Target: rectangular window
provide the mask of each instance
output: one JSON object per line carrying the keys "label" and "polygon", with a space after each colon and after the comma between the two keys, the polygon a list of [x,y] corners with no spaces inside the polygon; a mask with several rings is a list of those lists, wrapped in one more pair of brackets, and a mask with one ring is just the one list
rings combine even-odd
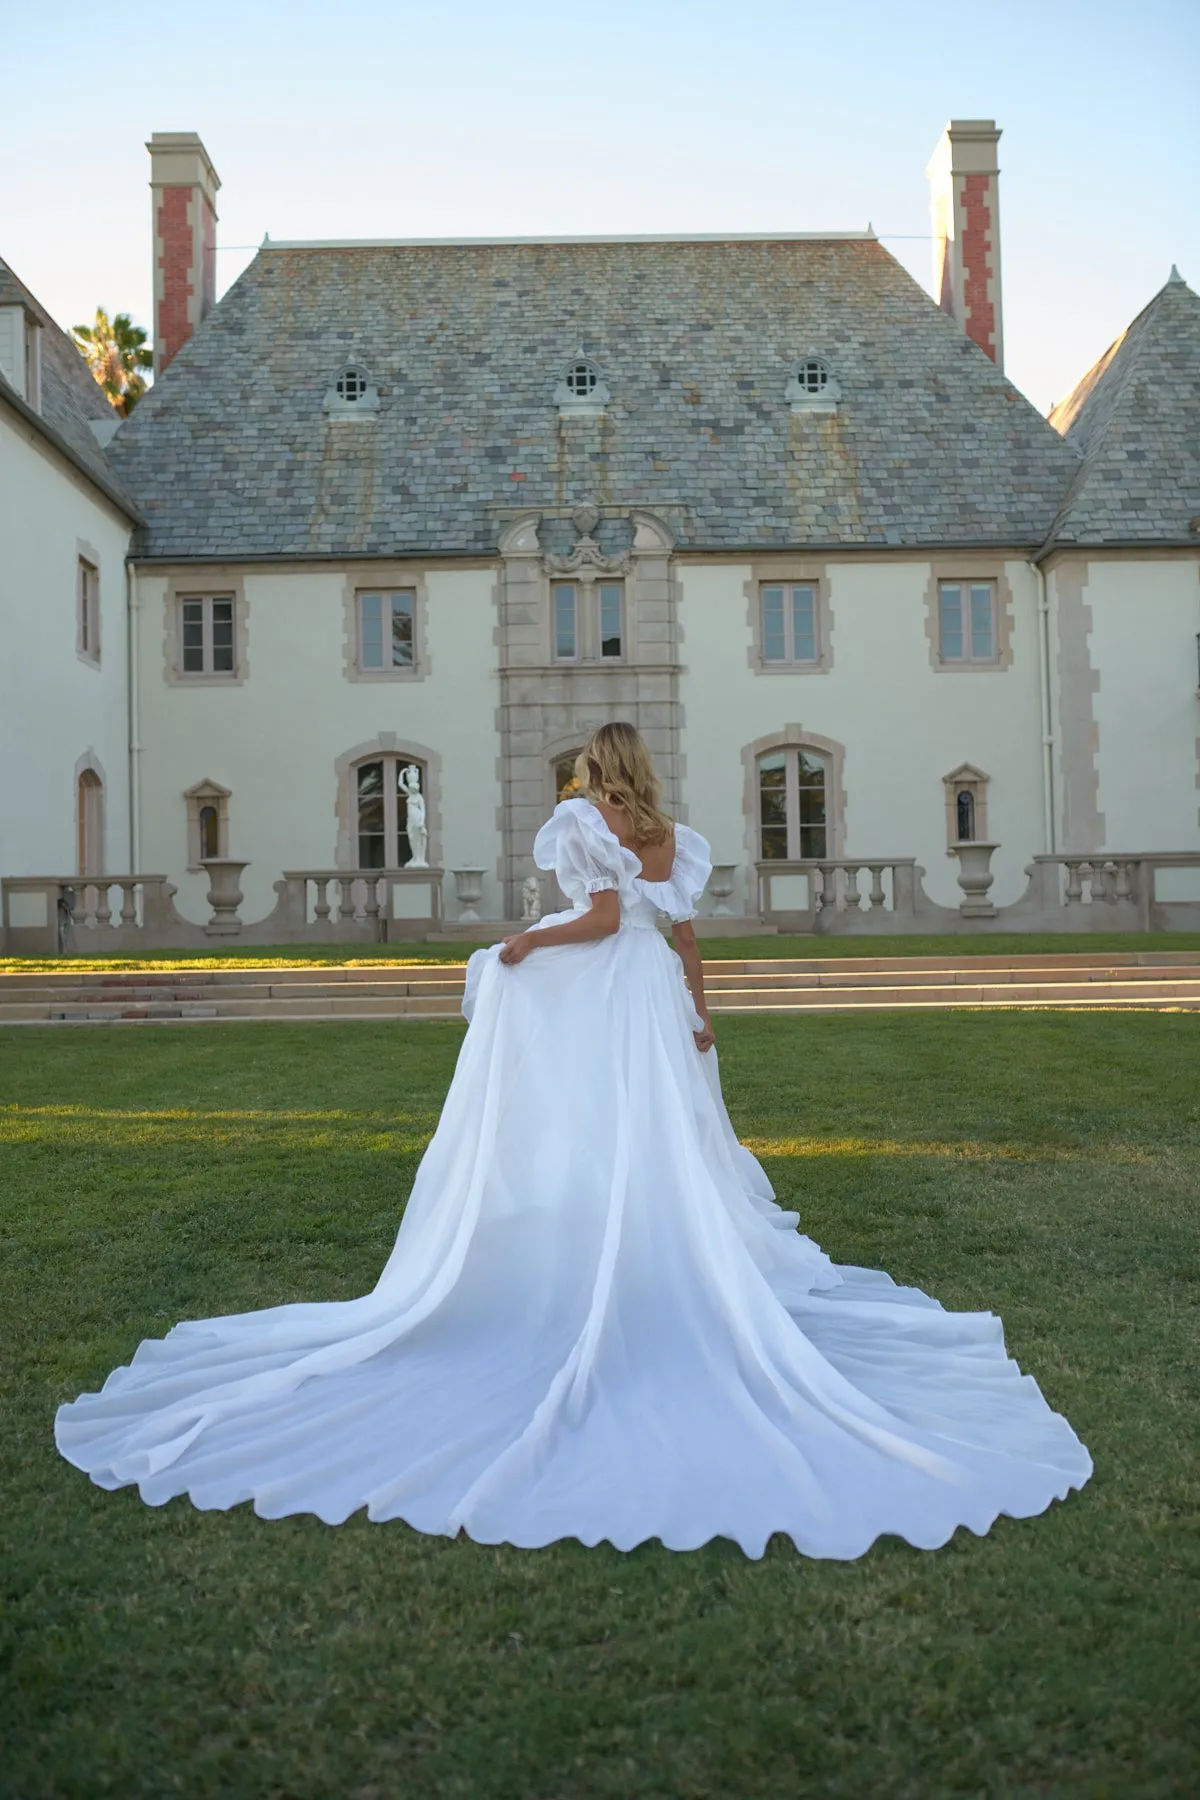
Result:
{"label": "rectangular window", "polygon": [[234,675],[235,665],[234,601],[232,597],[204,597],[187,597],[180,601],[181,667],[183,675]]}
{"label": "rectangular window", "polygon": [[827,853],[825,764],[819,759],[802,749],[795,751],[798,800],[799,853],[802,859],[824,857]]}
{"label": "rectangular window", "polygon": [[577,589],[574,584],[555,584],[552,595],[553,613],[554,653],[555,659],[574,660],[578,655]]}
{"label": "rectangular window", "polygon": [[100,657],[99,634],[99,573],[95,566],[81,556],[78,561],[77,588],[77,646],[80,656],[97,663]]}
{"label": "rectangular window", "polygon": [[943,582],[939,583],[939,651],[942,662],[992,663],[996,660],[995,585],[992,581],[974,582]]}
{"label": "rectangular window", "polygon": [[414,632],[415,590],[401,590],[392,592],[362,592],[358,596],[359,642],[359,667],[362,672],[379,673],[412,669],[414,665],[415,637]]}
{"label": "rectangular window", "polygon": [[816,585],[811,583],[788,584],[768,584],[761,588],[762,658],[765,664],[813,664],[819,662],[819,652]]}
{"label": "rectangular window", "polygon": [[623,591],[621,583],[600,583],[598,588],[600,652],[602,658],[619,658],[622,654],[622,627]]}

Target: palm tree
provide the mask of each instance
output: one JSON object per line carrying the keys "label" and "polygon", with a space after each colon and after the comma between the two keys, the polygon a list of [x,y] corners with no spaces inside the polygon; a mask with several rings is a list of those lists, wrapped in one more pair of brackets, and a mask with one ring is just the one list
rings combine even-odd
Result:
{"label": "palm tree", "polygon": [[94,324],[73,327],[72,334],[94,376],[116,411],[123,417],[127,416],[145,392],[147,384],[143,372],[153,368],[153,353],[145,347],[147,332],[133,324],[128,313],[118,313],[110,320],[104,309],[97,307]]}

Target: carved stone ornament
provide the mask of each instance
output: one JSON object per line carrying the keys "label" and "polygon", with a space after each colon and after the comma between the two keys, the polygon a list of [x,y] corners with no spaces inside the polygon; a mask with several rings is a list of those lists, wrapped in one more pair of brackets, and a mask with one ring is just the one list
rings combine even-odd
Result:
{"label": "carved stone ornament", "polygon": [[580,538],[568,556],[547,555],[545,565],[549,573],[558,575],[579,574],[595,574],[614,575],[627,573],[631,564],[628,552],[614,557],[606,556],[601,548],[589,534]]}
{"label": "carved stone ornament", "polygon": [[573,548],[567,555],[548,553],[543,558],[546,571],[553,575],[567,575],[580,574],[586,580],[589,576],[626,574],[630,566],[630,556],[628,550],[614,556],[607,555],[593,535],[602,515],[595,506],[585,505],[575,509],[571,516],[571,523],[579,535]]}

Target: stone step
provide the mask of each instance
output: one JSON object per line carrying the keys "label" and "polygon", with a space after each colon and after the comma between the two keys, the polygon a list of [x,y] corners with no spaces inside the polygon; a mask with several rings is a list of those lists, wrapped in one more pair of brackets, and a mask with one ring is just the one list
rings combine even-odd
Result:
{"label": "stone step", "polygon": [[[97,989],[106,990],[105,997],[132,994],[140,1001],[161,998],[208,998],[212,989],[241,989],[245,998],[285,989],[342,988],[390,991],[396,982],[423,991],[444,982],[440,991],[461,990],[464,964],[450,963],[420,966],[382,963],[350,968],[336,966],[246,967],[218,970],[201,968],[184,971],[72,971],[69,961],[53,971],[0,973],[0,999],[29,991],[40,993],[53,990],[71,998],[92,999]],[[916,982],[931,974],[946,976],[962,973],[972,980],[1001,978],[1009,971],[1049,976],[1052,971],[1072,972],[1087,969],[1136,978],[1137,973],[1200,967],[1200,951],[1160,951],[1118,953],[1060,952],[1037,955],[990,956],[836,957],[734,960],[704,959],[706,981],[717,982],[740,976],[762,981],[782,975],[823,980],[844,975],[857,982],[891,973]]]}
{"label": "stone step", "polygon": [[[1137,981],[930,983],[923,986],[799,987],[783,985],[728,988],[709,996],[713,1014],[954,1008],[986,1006],[1200,1008],[1200,979]],[[114,1002],[64,1006],[44,999],[0,1002],[0,1023],[126,1023],[202,1020],[299,1020],[393,1018],[425,1019],[460,1016],[460,995],[379,994],[343,993],[320,995],[246,998],[210,997],[205,1003],[161,1001],[142,1005]]]}

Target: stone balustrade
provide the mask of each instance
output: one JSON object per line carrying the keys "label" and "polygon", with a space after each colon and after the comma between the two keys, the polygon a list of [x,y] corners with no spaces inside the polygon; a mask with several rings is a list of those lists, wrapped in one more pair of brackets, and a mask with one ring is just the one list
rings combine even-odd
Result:
{"label": "stone balustrade", "polygon": [[926,928],[911,923],[916,917],[921,873],[914,858],[833,858],[761,861],[755,864],[758,913],[764,921],[798,931],[830,931],[889,932]]}
{"label": "stone balustrade", "polygon": [[[958,908],[939,905],[925,892],[922,867],[912,858],[873,856],[761,861],[753,864],[756,910],[740,921],[726,904],[735,887],[736,866],[721,864],[709,906],[714,930],[736,935],[738,927],[832,934],[1143,931],[1200,930],[1200,851],[1036,855],[1027,867],[1027,887],[1016,901],[993,906],[989,894],[992,845],[980,843],[959,857],[963,901]],[[10,955],[44,956],[211,947],[221,937],[245,945],[401,941],[442,933],[444,871],[438,868],[288,870],[275,884],[276,905],[263,919],[246,923],[239,915],[241,862],[216,858],[208,863],[212,916],[205,925],[186,920],[174,908],[175,887],[165,875],[128,874],[89,879],[63,876],[6,877],[1,884],[0,949]],[[454,871],[461,916],[455,929],[486,935],[490,922],[471,917],[480,895],[484,870],[468,865]]]}
{"label": "stone balustrade", "polygon": [[266,931],[275,919],[281,934],[270,941],[386,940],[391,922],[413,929],[420,924],[433,931],[443,920],[443,869],[402,867],[393,869],[287,871],[275,886],[279,898],[275,911],[257,929]]}

